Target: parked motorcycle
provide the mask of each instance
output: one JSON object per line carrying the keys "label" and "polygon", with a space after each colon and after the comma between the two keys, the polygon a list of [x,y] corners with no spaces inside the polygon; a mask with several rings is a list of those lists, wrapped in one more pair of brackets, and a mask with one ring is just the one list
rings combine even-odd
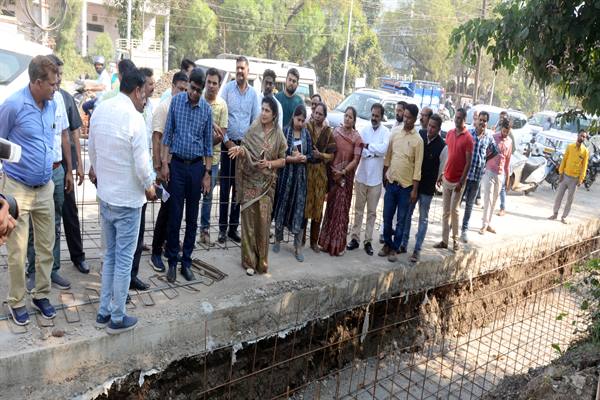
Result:
{"label": "parked motorcycle", "polygon": [[584,186],[588,191],[596,179],[596,175],[600,172],[600,152],[598,148],[595,144],[590,142],[589,144],[591,145],[593,151],[590,154],[586,176],[584,180]]}
{"label": "parked motorcycle", "polygon": [[83,111],[82,106],[85,102],[94,98],[95,94],[93,91],[85,90],[85,85],[83,79],[81,79],[77,81],[76,80],[72,95],[75,101],[76,106],[82,120],[82,125],[81,129],[80,134],[82,138],[87,139],[88,137],[89,116]]}
{"label": "parked motorcycle", "polygon": [[563,155],[562,151],[558,151],[556,144],[550,141],[549,143],[554,147],[554,151],[550,154],[546,155],[547,163],[547,171],[545,180],[550,184],[553,190],[556,190],[558,186],[560,177],[559,170],[560,165],[562,161]]}

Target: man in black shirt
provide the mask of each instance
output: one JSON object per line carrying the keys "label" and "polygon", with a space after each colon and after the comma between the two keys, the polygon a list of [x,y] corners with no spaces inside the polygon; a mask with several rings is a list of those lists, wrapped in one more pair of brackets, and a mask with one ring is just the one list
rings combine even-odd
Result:
{"label": "man in black shirt", "polygon": [[[75,196],[75,189],[65,194],[62,213],[64,230],[71,260],[76,268],[82,273],[86,274],[89,273],[89,267],[86,261],[83,248],[81,232]],[[84,176],[84,172],[79,138],[82,121],[72,96],[62,88],[59,88],[65,103],[69,125],[72,159],[72,167],[77,176],[77,186],[83,185]],[[65,174],[73,172],[67,171],[65,163],[63,161],[63,168],[65,168]]]}
{"label": "man in black shirt", "polygon": [[[428,214],[438,178],[443,171],[446,155],[446,146],[444,141],[439,134],[441,129],[442,119],[438,114],[432,114],[428,119],[427,129],[420,129],[420,133],[424,143],[424,151],[421,172],[421,179],[418,190],[419,218],[415,246],[410,261],[414,263],[419,261],[421,248],[425,237],[428,225]],[[410,223],[405,225],[401,246],[407,248],[410,232]],[[416,203],[412,203],[409,209],[408,219],[411,220]],[[424,114],[420,120],[423,120]]]}

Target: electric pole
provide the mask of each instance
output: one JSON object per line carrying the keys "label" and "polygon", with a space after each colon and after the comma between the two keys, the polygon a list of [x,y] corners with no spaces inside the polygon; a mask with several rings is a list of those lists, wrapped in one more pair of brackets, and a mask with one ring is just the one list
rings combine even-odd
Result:
{"label": "electric pole", "polygon": [[132,46],[131,42],[132,16],[132,0],[128,0],[127,7],[127,44],[130,60],[132,57]]}
{"label": "electric pole", "polygon": [[341,94],[344,95],[345,93],[346,76],[347,72],[348,60],[349,47],[351,34],[351,30],[353,10],[353,0],[351,0],[350,5],[350,10],[348,24],[347,41],[345,50],[344,67],[343,78],[342,83]]}

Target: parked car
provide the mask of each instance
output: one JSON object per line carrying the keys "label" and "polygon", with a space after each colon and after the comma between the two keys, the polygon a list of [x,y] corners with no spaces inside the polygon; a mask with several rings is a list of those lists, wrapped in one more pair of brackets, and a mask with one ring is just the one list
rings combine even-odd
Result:
{"label": "parked car", "polygon": [[40,55],[47,55],[52,53],[51,49],[33,42],[27,41],[17,34],[13,35],[9,34],[0,41],[0,104],[4,102],[10,95],[27,85],[29,81],[28,70],[28,66],[33,57]]}
{"label": "parked car", "polygon": [[576,142],[577,134],[571,132],[555,129],[551,129],[546,131],[541,132],[536,135],[536,141],[544,146],[544,153],[550,155],[556,151],[563,153],[565,152],[568,145]]}
{"label": "parked car", "polygon": [[527,121],[531,128],[532,134],[536,134],[539,132],[550,129],[554,126],[556,118],[558,114],[557,112],[545,110],[536,113]]}
{"label": "parked car", "polygon": [[370,125],[371,115],[371,106],[376,103],[381,103],[384,107],[384,111],[383,125],[391,129],[395,121],[395,110],[396,104],[400,101],[405,101],[414,105],[414,99],[402,95],[392,94],[385,91],[374,89],[360,89],[348,95],[335,109],[329,111],[327,118],[332,127],[342,126],[344,110],[349,106],[353,106],[357,111],[356,129],[359,131],[364,127]]}

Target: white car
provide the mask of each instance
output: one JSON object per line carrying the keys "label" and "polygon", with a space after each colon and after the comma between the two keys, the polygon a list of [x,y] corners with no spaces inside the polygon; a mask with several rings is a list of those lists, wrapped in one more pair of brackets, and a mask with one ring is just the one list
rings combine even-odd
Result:
{"label": "white car", "polygon": [[52,53],[52,50],[42,45],[24,40],[21,36],[15,34],[8,37],[4,37],[0,44],[0,105],[11,95],[26,86],[29,82],[28,69],[29,64],[33,57],[37,55],[47,55]]}
{"label": "white car", "polygon": [[329,110],[327,116],[330,126],[335,127],[342,125],[344,112],[347,107],[353,106],[357,112],[356,129],[360,132],[362,128],[371,124],[371,106],[376,103],[382,104],[384,108],[384,112],[383,125],[391,129],[395,121],[395,112],[396,104],[400,101],[404,101],[414,104],[414,100],[410,97],[393,94],[385,91],[374,89],[359,89],[346,97],[335,109]]}
{"label": "white car", "polygon": [[528,124],[530,125],[532,132],[536,134],[543,131],[548,130],[554,126],[556,118],[558,114],[557,112],[545,110],[536,113],[528,120]]}

